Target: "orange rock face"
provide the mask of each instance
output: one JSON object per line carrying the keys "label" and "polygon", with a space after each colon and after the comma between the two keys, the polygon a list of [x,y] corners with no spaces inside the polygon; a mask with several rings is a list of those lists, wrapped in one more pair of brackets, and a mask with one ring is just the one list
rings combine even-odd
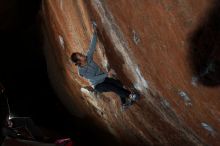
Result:
{"label": "orange rock face", "polygon": [[[48,71],[53,85],[62,100],[71,111],[79,116],[87,116],[94,120],[97,124],[107,130],[112,134],[120,141],[122,145],[161,145],[168,146],[211,145],[216,146],[220,145],[220,132],[219,71],[219,45],[220,32],[219,25],[220,15],[219,8],[219,2],[214,0],[205,0],[195,1],[187,0],[183,1],[157,0],[148,1],[144,0],[93,0],[89,1],[75,0],[48,0],[43,2],[42,7],[42,15],[44,19],[45,48],[45,54],[48,64]],[[128,110],[121,112],[120,107],[119,98],[113,93],[109,93],[95,94],[85,87],[89,85],[86,80],[78,76],[77,69],[70,61],[70,56],[72,52],[86,52],[91,38],[91,20],[96,20],[98,27],[99,39],[96,52],[94,57],[96,62],[106,71],[108,67],[115,69],[119,79],[128,87],[134,86],[142,95],[140,100],[133,105]]]}

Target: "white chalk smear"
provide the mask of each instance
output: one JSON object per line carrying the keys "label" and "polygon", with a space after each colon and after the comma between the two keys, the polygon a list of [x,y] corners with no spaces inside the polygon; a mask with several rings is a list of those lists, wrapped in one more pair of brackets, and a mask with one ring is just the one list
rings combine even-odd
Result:
{"label": "white chalk smear", "polygon": [[182,98],[185,103],[186,106],[192,106],[191,100],[187,94],[188,93],[186,93],[183,91],[179,91],[179,93],[178,93],[181,98]]}
{"label": "white chalk smear", "polygon": [[133,41],[136,45],[140,42],[140,38],[136,31],[134,30],[132,31],[133,35]]}
{"label": "white chalk smear", "polygon": [[59,37],[59,42],[62,48],[65,49],[64,40],[62,36],[61,35],[57,36]]}
{"label": "white chalk smear", "polygon": [[161,104],[164,108],[169,108],[170,107],[170,103],[165,99],[164,99],[160,102]]}
{"label": "white chalk smear", "polygon": [[202,122],[201,125],[204,129],[208,131],[212,136],[214,136],[216,132],[214,132],[216,131],[212,128],[213,127],[208,124],[204,122]]}
{"label": "white chalk smear", "polygon": [[196,87],[198,83],[199,78],[197,76],[193,76],[191,82],[192,85]]}
{"label": "white chalk smear", "polygon": [[135,70],[136,72],[137,77],[136,78],[136,83],[134,85],[136,89],[141,90],[143,85],[144,88],[148,88],[148,83],[147,82],[141,74],[140,69],[136,66]]}
{"label": "white chalk smear", "polygon": [[87,102],[88,101],[95,107],[100,110],[102,110],[100,106],[98,104],[96,96],[94,93],[95,92],[91,92],[85,88],[82,87],[81,90],[81,92],[87,95],[90,95],[88,96],[92,98],[87,98]]}

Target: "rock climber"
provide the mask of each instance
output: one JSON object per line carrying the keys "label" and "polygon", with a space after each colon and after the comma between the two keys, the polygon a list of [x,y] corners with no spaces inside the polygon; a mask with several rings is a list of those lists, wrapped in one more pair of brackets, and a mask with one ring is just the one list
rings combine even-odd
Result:
{"label": "rock climber", "polygon": [[120,96],[121,103],[122,105],[122,109],[124,109],[131,105],[131,104],[139,98],[139,94],[134,92],[134,93],[131,92],[123,87],[122,83],[118,80],[113,78],[116,74],[114,70],[110,69],[108,72],[102,71],[100,67],[94,62],[93,57],[94,52],[96,48],[97,36],[97,27],[95,22],[93,22],[93,35],[86,55],[83,54],[78,52],[73,52],[71,56],[71,60],[78,68],[78,74],[83,77],[87,79],[95,90],[95,91],[99,93],[112,91],[116,93],[116,94]]}

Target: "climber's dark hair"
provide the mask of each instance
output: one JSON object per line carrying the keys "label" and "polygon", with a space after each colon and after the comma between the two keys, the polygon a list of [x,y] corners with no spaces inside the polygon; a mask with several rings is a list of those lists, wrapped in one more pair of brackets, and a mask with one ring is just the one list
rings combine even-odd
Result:
{"label": "climber's dark hair", "polygon": [[76,66],[78,64],[76,63],[80,60],[77,58],[77,54],[80,54],[78,52],[74,52],[74,54],[73,52],[71,56],[71,60],[74,64],[75,63]]}

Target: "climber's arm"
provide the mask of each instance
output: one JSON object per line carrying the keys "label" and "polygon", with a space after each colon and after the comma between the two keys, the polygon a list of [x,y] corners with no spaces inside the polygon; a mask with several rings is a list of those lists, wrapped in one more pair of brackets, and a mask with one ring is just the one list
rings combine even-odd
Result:
{"label": "climber's arm", "polygon": [[97,38],[97,33],[95,30],[93,33],[92,40],[91,40],[87,54],[87,61],[89,62],[93,59],[93,55],[96,48]]}

